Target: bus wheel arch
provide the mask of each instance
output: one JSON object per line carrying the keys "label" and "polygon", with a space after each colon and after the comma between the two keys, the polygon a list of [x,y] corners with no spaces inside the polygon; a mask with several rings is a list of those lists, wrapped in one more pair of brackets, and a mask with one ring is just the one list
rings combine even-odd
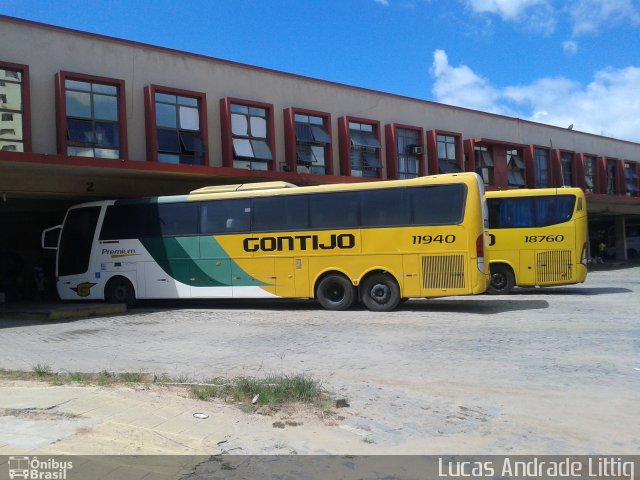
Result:
{"label": "bus wheel arch", "polygon": [[131,281],[125,276],[118,275],[109,279],[105,286],[104,295],[105,300],[109,303],[125,303],[128,307],[132,307],[136,301],[135,289]]}
{"label": "bus wheel arch", "polygon": [[356,290],[352,283],[346,275],[338,271],[329,271],[320,276],[316,282],[314,290],[316,298],[323,308],[330,310],[345,310],[351,307],[357,300]]}
{"label": "bus wheel arch", "polygon": [[502,263],[492,263],[490,266],[490,284],[487,290],[487,293],[495,295],[502,294],[508,294],[514,287],[516,283],[515,280],[515,275],[513,269],[508,264]]}
{"label": "bus wheel arch", "polygon": [[399,283],[393,274],[383,270],[378,270],[367,273],[360,283],[359,294],[362,302],[366,308],[372,311],[386,312],[394,310],[400,303],[402,299]]}

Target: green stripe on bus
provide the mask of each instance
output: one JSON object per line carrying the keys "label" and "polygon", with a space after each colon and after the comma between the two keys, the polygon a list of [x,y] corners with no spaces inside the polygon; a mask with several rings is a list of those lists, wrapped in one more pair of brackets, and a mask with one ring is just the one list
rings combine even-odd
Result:
{"label": "green stripe on bus", "polygon": [[[175,280],[188,285],[196,287],[234,286],[263,286],[270,285],[253,278],[234,261],[229,256],[214,237],[209,236],[195,237],[188,237],[142,238],[140,242],[163,270]],[[232,276],[236,278],[236,282],[232,282]]]}

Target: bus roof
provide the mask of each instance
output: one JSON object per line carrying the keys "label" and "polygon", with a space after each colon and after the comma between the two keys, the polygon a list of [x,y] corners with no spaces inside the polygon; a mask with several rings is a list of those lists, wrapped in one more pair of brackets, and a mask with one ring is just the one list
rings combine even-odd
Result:
{"label": "bus roof", "polygon": [[521,189],[498,190],[486,191],[485,194],[486,198],[505,198],[516,197],[539,196],[547,196],[567,194],[571,194],[579,196],[584,196],[583,191],[577,187],[560,187],[556,188]]}

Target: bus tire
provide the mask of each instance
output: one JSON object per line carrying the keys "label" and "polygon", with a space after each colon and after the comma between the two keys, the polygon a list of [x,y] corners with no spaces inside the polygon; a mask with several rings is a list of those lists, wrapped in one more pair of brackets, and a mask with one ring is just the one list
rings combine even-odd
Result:
{"label": "bus tire", "polygon": [[124,303],[128,307],[134,306],[136,301],[134,288],[130,281],[124,277],[118,276],[109,280],[105,288],[105,300],[109,303]]}
{"label": "bus tire", "polygon": [[328,310],[345,310],[351,307],[355,302],[356,298],[355,289],[350,281],[344,276],[340,274],[329,274],[320,280],[316,289],[316,297],[322,307]]}
{"label": "bus tire", "polygon": [[491,280],[487,292],[492,295],[507,294],[515,287],[515,280],[514,275],[510,268],[504,265],[492,265],[490,268]]}
{"label": "bus tire", "polygon": [[397,282],[391,275],[383,273],[377,273],[367,277],[361,285],[361,299],[366,308],[372,311],[385,312],[391,311],[395,309],[401,301],[400,290]]}

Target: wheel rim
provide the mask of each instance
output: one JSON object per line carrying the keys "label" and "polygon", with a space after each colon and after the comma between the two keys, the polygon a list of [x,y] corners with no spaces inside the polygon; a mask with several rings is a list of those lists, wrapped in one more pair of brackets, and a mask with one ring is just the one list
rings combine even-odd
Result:
{"label": "wheel rim", "polygon": [[331,283],[327,288],[325,292],[326,296],[330,301],[335,303],[339,302],[344,298],[345,294],[345,290],[340,284],[336,282],[337,283]]}
{"label": "wheel rim", "polygon": [[492,278],[492,283],[493,287],[499,290],[500,290],[506,287],[507,281],[506,277],[504,274],[500,273],[494,273],[491,278]]}
{"label": "wheel rim", "polygon": [[114,296],[117,301],[122,302],[126,301],[128,297],[128,288],[127,286],[122,284],[118,284],[114,289]]}
{"label": "wheel rim", "polygon": [[370,290],[370,296],[376,303],[381,304],[385,304],[390,300],[391,296],[391,290],[387,284],[379,283],[372,286]]}

